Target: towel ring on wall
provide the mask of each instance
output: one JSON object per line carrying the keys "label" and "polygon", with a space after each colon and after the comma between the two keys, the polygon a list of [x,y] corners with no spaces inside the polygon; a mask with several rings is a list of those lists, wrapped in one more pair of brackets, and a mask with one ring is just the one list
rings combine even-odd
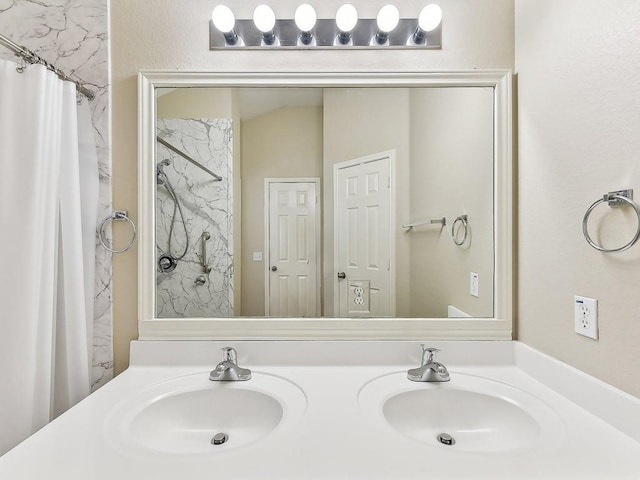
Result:
{"label": "towel ring on wall", "polygon": [[[462,246],[466,241],[468,237],[468,226],[469,228],[468,219],[468,215],[461,215],[456,218],[453,223],[451,229],[451,233],[453,242],[458,246]],[[457,237],[455,233],[456,225],[459,221],[463,224],[458,228],[464,229],[464,235],[461,241],[458,243]]]}
{"label": "towel ring on wall", "polygon": [[[98,229],[98,237],[100,242],[105,249],[112,253],[122,253],[128,251],[133,245],[136,238],[136,228],[134,223],[128,216],[126,211],[113,211],[110,215],[104,218],[100,225]],[[120,249],[113,249],[111,245],[107,244],[104,238],[104,228],[106,223],[111,220],[124,221],[128,221],[132,228],[132,238],[128,245],[124,248]]]}
{"label": "towel ring on wall", "polygon": [[[633,189],[609,192],[592,204],[585,213],[582,224],[583,234],[589,245],[595,249],[602,252],[609,253],[620,252],[628,249],[636,243],[640,238],[640,206],[633,201]],[[605,202],[611,207],[627,204],[633,208],[636,214],[638,221],[638,227],[634,236],[627,244],[617,248],[605,248],[595,243],[591,238],[588,232],[588,221],[592,212],[596,207]]]}

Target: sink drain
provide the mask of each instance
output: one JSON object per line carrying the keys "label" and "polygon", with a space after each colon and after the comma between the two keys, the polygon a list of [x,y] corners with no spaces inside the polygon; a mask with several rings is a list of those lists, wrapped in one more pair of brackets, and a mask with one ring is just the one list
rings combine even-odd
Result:
{"label": "sink drain", "polygon": [[437,436],[437,440],[441,443],[445,445],[451,446],[455,444],[455,439],[450,435],[446,433],[442,433]]}
{"label": "sink drain", "polygon": [[218,433],[212,438],[211,443],[213,445],[219,445],[223,444],[227,442],[229,437],[226,433]]}

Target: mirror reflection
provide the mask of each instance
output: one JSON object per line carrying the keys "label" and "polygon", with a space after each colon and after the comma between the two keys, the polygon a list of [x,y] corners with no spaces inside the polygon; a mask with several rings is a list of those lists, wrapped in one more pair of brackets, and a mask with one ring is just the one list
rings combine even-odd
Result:
{"label": "mirror reflection", "polygon": [[249,317],[492,317],[494,309],[494,192],[493,88],[486,87],[378,88],[157,88],[156,201],[156,318]]}

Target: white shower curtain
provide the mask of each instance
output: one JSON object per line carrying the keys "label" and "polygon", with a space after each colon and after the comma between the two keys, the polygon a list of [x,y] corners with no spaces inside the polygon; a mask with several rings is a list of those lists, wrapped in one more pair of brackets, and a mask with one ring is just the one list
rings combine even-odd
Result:
{"label": "white shower curtain", "polygon": [[[0,455],[46,424],[52,418],[88,395],[90,387],[92,305],[87,305],[87,299],[93,298],[93,262],[86,259],[94,255],[97,206],[97,178],[82,186],[80,179],[97,175],[95,152],[79,156],[78,114],[75,85],[59,80],[57,76],[40,65],[29,66],[20,74],[14,62],[0,60],[0,253],[2,257],[0,264]],[[88,241],[86,231],[94,233]]]}

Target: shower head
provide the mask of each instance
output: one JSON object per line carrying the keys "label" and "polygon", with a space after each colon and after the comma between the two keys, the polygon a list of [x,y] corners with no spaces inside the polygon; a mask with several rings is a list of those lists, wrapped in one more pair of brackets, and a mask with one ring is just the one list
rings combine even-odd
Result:
{"label": "shower head", "polygon": [[163,185],[165,184],[167,180],[166,175],[164,171],[164,167],[167,166],[171,165],[171,163],[169,159],[164,159],[156,165],[156,169],[157,183],[159,185]]}
{"label": "shower head", "polygon": [[165,159],[161,161],[156,165],[156,169],[157,173],[164,173],[164,167],[167,166],[171,165],[171,164],[170,160],[166,159]]}

